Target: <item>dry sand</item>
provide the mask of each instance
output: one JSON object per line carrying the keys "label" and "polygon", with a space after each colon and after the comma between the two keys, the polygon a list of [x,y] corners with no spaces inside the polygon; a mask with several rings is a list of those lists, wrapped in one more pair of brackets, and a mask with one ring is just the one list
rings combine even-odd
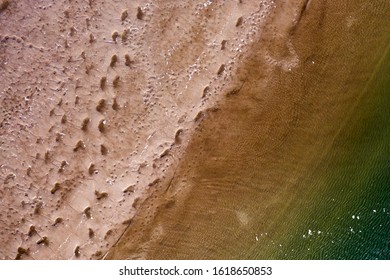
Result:
{"label": "dry sand", "polygon": [[[281,1],[182,1],[166,0],[144,1],[47,1],[9,1],[0,14],[0,259],[102,259],[130,228],[141,236],[143,229],[161,208],[157,208],[159,195],[168,188],[188,144],[199,126],[228,94],[236,94],[245,83],[245,73],[239,73],[241,63],[250,63],[250,54],[264,34],[268,34],[272,47],[260,55],[267,64],[288,72],[299,63],[294,47],[286,38],[286,34],[293,31],[311,0]],[[132,219],[142,217],[143,222],[132,224]],[[154,235],[162,234],[156,226]],[[134,247],[141,239],[134,237]],[[137,258],[148,258],[141,253]]]}

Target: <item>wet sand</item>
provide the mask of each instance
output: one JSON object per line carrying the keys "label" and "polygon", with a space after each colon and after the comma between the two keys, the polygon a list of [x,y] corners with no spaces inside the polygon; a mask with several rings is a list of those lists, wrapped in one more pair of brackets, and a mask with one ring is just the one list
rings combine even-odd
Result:
{"label": "wet sand", "polygon": [[[89,259],[102,258],[130,226],[134,216],[153,215],[153,200],[158,192],[166,188],[175,176],[176,169],[194,133],[205,119],[218,108],[218,101],[224,98],[224,93],[243,84],[236,76],[236,72],[252,41],[261,36],[268,17],[276,7],[271,0],[258,3],[246,1],[158,1],[106,2],[92,1],[38,1],[32,4],[27,1],[10,1],[0,13],[1,57],[1,131],[1,203],[0,259]],[[297,17],[288,13],[287,26]],[[294,12],[302,2],[296,0]]]}
{"label": "wet sand", "polygon": [[[157,195],[153,201],[156,211],[151,217],[141,216],[110,252],[107,258],[190,259],[235,259],[358,258],[386,258],[386,252],[377,250],[385,245],[388,228],[387,211],[373,225],[367,209],[362,210],[361,206],[387,209],[386,204],[390,197],[387,191],[388,172],[379,175],[383,182],[370,183],[367,179],[386,166],[380,164],[377,171],[371,165],[383,162],[383,156],[377,156],[389,140],[385,133],[390,123],[386,116],[379,131],[383,131],[374,146],[372,141],[361,141],[360,136],[374,133],[368,129],[360,130],[362,126],[370,127],[371,112],[377,111],[388,117],[388,107],[377,104],[388,104],[388,93],[376,91],[377,75],[386,75],[389,38],[389,25],[386,19],[390,12],[389,5],[383,1],[376,4],[317,1],[307,7],[298,24],[284,28],[280,19],[286,19],[290,7],[278,6],[268,21],[264,32],[251,46],[250,50],[237,72],[237,78],[244,82],[238,88],[225,92],[225,98],[218,111],[212,112],[194,135],[174,179],[167,190]],[[360,210],[365,216],[361,226],[365,234],[350,235],[358,226],[350,222]],[[364,164],[356,158],[366,158]],[[369,183],[377,186],[368,188]],[[377,192],[383,195],[379,200]],[[276,36],[274,30],[281,31]],[[374,198],[369,200],[364,194]]]}
{"label": "wet sand", "polygon": [[283,226],[287,213],[296,206],[299,195],[321,193],[300,183],[320,167],[361,99],[361,88],[366,85],[388,43],[388,3],[381,1],[372,5],[363,1],[352,4],[347,1],[335,4],[324,1],[166,1],[99,2],[93,1],[39,1],[31,5],[26,1],[12,1],[0,15],[1,108],[0,147],[1,204],[0,223],[0,259],[198,259],[275,258],[283,233],[294,228],[293,218],[288,228]]}

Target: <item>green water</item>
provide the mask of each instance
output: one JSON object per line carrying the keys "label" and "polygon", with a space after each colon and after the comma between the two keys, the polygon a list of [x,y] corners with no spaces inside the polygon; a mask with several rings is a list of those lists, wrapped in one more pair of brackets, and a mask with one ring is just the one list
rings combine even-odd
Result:
{"label": "green water", "polygon": [[[372,67],[365,67],[363,63],[349,72],[365,78],[353,78],[351,83],[343,82],[338,86],[343,86],[341,93],[355,91],[355,97],[345,109],[344,116],[332,125],[338,129],[330,146],[324,145],[325,155],[318,163],[312,172],[308,172],[296,182],[296,193],[289,197],[287,205],[275,219],[279,225],[269,236],[261,235],[258,239],[263,243],[259,246],[252,246],[247,257],[252,258],[305,259],[390,259],[390,66],[389,21],[383,20],[381,27],[381,40],[377,34],[375,46],[382,45],[376,54],[371,57]],[[369,40],[363,40],[360,44],[375,45]],[[358,36],[349,42],[353,47]],[[347,73],[335,68],[342,76]],[[321,71],[315,71],[314,77],[320,75]],[[366,34],[363,38],[370,38],[371,34]],[[314,89],[316,84],[308,82]],[[343,53],[341,60],[347,59]],[[344,40],[348,42],[348,35]],[[326,83],[333,83],[329,79]]]}
{"label": "green water", "polygon": [[[358,104],[351,113],[351,117],[346,122],[328,154],[322,161],[315,173],[298,184],[303,191],[298,193],[283,217],[279,219],[285,229],[279,228],[285,234],[275,238],[273,245],[281,245],[271,256],[275,258],[302,259],[390,259],[390,53],[388,47],[386,52],[378,63],[377,68],[373,74],[372,78],[362,90],[362,96]],[[253,257],[266,257],[254,247],[251,253]],[[310,192],[316,190],[315,194]]]}

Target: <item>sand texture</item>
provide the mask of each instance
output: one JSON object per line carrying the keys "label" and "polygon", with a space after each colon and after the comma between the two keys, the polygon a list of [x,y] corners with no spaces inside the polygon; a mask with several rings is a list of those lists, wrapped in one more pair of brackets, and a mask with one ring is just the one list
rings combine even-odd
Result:
{"label": "sand texture", "polygon": [[[193,259],[334,258],[386,258],[389,254],[381,251],[389,235],[388,205],[390,201],[388,164],[390,115],[388,110],[390,7],[388,0],[367,1],[285,0],[136,0],[132,1],[76,0],[0,0],[0,259]],[[378,209],[383,209],[381,218],[371,216]]]}
{"label": "sand texture", "polygon": [[389,213],[390,194],[388,187],[390,180],[389,167],[389,73],[390,5],[388,1],[311,1],[303,2],[277,1],[266,19],[262,32],[249,43],[234,74],[237,85],[221,91],[223,95],[216,110],[212,110],[193,134],[172,180],[167,187],[159,190],[143,204],[141,210],[117,244],[111,248],[106,258],[123,259],[145,258],[150,259],[377,259],[388,259]]}
{"label": "sand texture", "polygon": [[[0,259],[102,259],[111,247],[118,241],[142,208],[146,224],[155,213],[152,200],[170,184],[187,145],[203,120],[211,117],[227,94],[236,94],[245,83],[244,75],[237,74],[240,65],[264,32],[272,33],[273,39],[282,46],[277,51],[263,53],[264,60],[287,71],[296,66],[299,60],[291,43],[282,39],[299,21],[308,1],[280,1],[279,6],[272,1],[103,1],[91,0],[47,1],[12,1],[1,6],[0,19]],[[271,17],[272,24],[267,28]]]}

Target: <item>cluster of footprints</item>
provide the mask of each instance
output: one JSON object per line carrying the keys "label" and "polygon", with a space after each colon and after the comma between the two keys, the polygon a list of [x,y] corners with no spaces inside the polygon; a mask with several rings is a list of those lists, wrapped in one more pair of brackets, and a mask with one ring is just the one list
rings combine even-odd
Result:
{"label": "cluster of footprints", "polygon": [[153,206],[159,201],[154,192],[170,182],[186,146],[202,120],[212,115],[221,96],[238,94],[244,83],[235,80],[234,73],[251,42],[255,39],[275,5],[272,1],[175,1],[136,1],[127,4],[93,0],[86,1],[76,0],[53,1],[45,0],[30,9],[29,1],[2,1],[0,15],[0,49],[0,74],[5,82],[0,87],[1,92],[0,157],[1,198],[0,229],[0,259],[69,259],[74,258],[93,259],[102,258],[130,225],[140,206],[147,199],[151,206],[149,218],[153,218]]}

